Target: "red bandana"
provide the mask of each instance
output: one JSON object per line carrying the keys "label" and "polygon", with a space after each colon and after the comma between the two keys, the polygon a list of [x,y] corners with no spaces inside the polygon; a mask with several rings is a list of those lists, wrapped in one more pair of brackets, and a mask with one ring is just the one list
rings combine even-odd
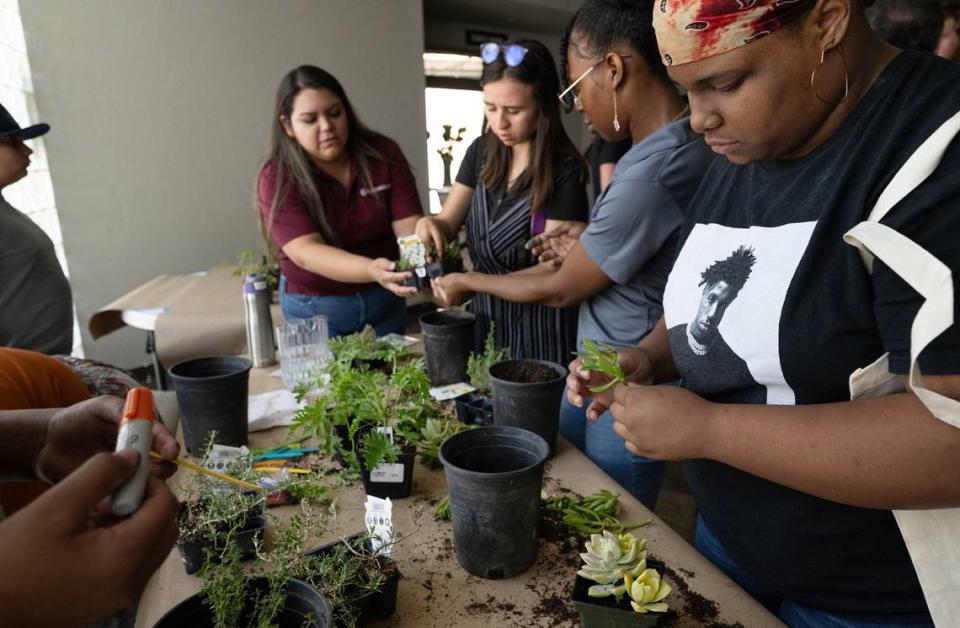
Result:
{"label": "red bandana", "polygon": [[[778,30],[805,12],[817,0],[657,0],[654,10],[654,26],[665,66],[680,65],[714,56],[753,42]],[[864,0],[864,4],[869,6],[874,0]]]}

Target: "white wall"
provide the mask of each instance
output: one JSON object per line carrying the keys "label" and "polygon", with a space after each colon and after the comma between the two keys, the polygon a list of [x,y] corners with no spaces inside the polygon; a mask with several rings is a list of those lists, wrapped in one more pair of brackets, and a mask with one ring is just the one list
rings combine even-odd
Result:
{"label": "white wall", "polygon": [[[366,124],[396,139],[412,164],[426,199],[426,153],[424,124],[423,21],[421,0],[163,0],[25,0],[21,8],[40,117],[51,124],[47,148],[81,328],[96,309],[158,274],[197,271],[234,258],[243,246],[260,246],[253,200],[254,178],[267,141],[276,86],[284,73],[302,62],[318,65],[337,75]],[[125,329],[97,341],[84,338],[86,355],[127,367],[145,363],[143,333]]]}

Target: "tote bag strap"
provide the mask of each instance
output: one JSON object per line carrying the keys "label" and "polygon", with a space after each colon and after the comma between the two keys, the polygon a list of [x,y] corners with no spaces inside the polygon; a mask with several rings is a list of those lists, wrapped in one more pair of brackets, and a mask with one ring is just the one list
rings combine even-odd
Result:
{"label": "tote bag strap", "polygon": [[921,352],[940,334],[954,324],[954,293],[952,273],[949,267],[907,237],[879,222],[892,208],[929,177],[939,164],[947,148],[960,131],[960,111],[929,137],[906,162],[882,193],[866,221],[860,223],[844,235],[844,240],[859,249],[868,271],[872,272],[874,257],[879,258],[923,297],[924,301],[912,324],[911,331],[909,384],[916,395],[935,417],[956,427],[960,427],[960,402],[925,388],[917,360]]}

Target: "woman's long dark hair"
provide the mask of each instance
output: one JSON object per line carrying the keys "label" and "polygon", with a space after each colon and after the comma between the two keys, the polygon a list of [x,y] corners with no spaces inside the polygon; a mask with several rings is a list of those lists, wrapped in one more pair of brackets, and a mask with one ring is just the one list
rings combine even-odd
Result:
{"label": "woman's long dark hair", "polygon": [[[553,190],[556,164],[566,159],[573,159],[580,163],[583,170],[581,179],[585,180],[586,166],[579,152],[562,126],[559,103],[557,95],[560,91],[560,81],[553,58],[549,51],[540,41],[519,39],[518,43],[528,49],[522,63],[515,67],[509,67],[505,62],[502,54],[492,63],[484,65],[481,80],[481,86],[506,77],[533,86],[539,115],[530,164],[518,178],[512,189],[518,191],[526,191],[531,201],[531,213],[535,212],[549,201]],[[484,118],[484,162],[479,179],[487,189],[495,189],[508,184],[509,168],[511,150],[498,139]]]}
{"label": "woman's long dark hair", "polygon": [[[312,65],[302,65],[285,74],[278,87],[267,155],[261,170],[272,164],[276,167],[276,184],[268,218],[264,222],[261,212],[261,230],[266,241],[268,252],[275,253],[270,231],[278,207],[284,203],[293,186],[299,191],[317,230],[328,244],[339,245],[340,238],[327,219],[321,196],[315,178],[317,169],[311,158],[295,139],[287,135],[283,122],[291,123],[291,115],[295,98],[303,89],[327,89],[341,101],[348,123],[348,136],[345,149],[350,157],[357,162],[362,183],[369,189],[373,187],[370,171],[371,162],[385,160],[375,145],[384,137],[365,126],[358,118],[340,82],[327,71]],[[261,197],[258,180],[257,201]]]}

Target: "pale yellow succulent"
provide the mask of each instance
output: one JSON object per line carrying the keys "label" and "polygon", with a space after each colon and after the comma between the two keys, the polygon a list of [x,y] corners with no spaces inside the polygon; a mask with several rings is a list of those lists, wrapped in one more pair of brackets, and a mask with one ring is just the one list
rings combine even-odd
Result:
{"label": "pale yellow succulent", "polygon": [[636,613],[658,612],[666,612],[669,608],[667,603],[662,601],[673,589],[662,580],[659,573],[653,569],[645,569],[638,577],[628,572],[624,577],[624,587],[631,600],[631,606]]}
{"label": "pale yellow succulent", "polygon": [[583,566],[577,573],[582,577],[597,583],[587,591],[591,597],[621,596],[624,592],[623,586],[617,586],[627,573],[635,577],[642,573],[646,567],[646,539],[638,539],[629,533],[615,534],[606,530],[601,534],[593,534],[585,546],[587,551],[580,555],[584,562]]}

